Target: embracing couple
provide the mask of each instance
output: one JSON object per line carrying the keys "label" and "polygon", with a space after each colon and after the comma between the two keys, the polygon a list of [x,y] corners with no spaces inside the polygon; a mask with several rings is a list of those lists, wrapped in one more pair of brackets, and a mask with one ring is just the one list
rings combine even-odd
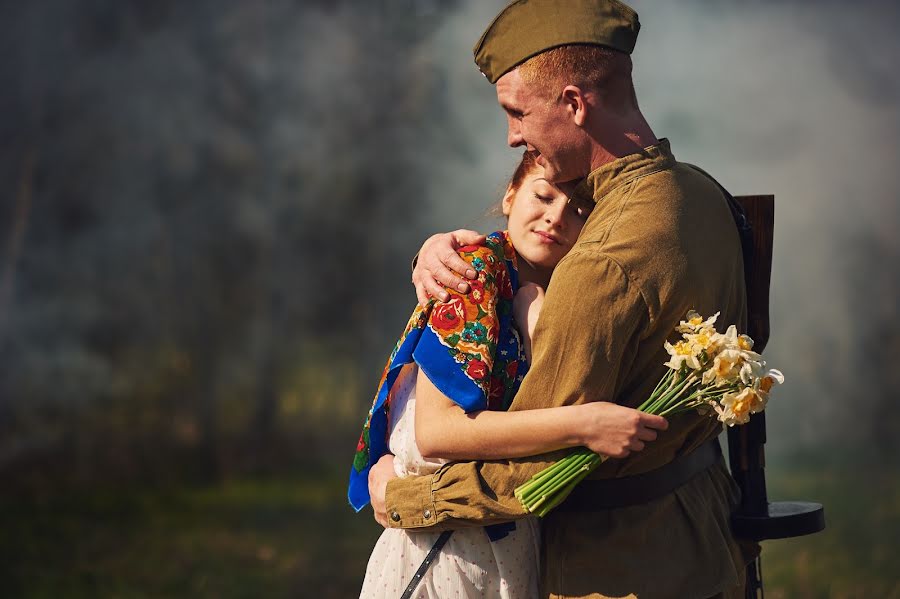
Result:
{"label": "embracing couple", "polygon": [[[485,236],[466,231],[433,236],[422,248],[413,276],[420,303],[390,356],[361,436],[351,472],[349,500],[357,510],[370,503],[385,530],[371,555],[361,597],[602,597],[675,598],[742,597],[745,568],[756,548],[736,541],[729,528],[729,515],[740,499],[718,447],[719,422],[690,413],[665,419],[632,409],[648,397],[665,369],[664,343],[687,312],[721,313],[721,322],[746,324],[746,300],[740,239],[726,200],[715,181],[691,166],[677,162],[666,139],[657,139],[639,110],[632,81],[630,56],[640,27],[636,12],[616,0],[517,0],[504,8],[475,46],[475,62],[493,85],[508,122],[508,144],[526,149],[501,202],[508,229]],[[540,521],[526,513],[513,490],[579,445],[610,457],[560,505]]]}

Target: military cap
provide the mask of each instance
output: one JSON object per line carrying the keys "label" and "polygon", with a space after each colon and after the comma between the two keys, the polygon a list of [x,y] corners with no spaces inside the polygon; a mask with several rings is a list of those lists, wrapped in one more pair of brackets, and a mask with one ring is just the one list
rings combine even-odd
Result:
{"label": "military cap", "polygon": [[493,85],[503,75],[533,56],[559,46],[571,44],[585,44],[606,46],[628,54],[633,51],[640,27],[637,12],[617,0],[515,0],[505,7],[488,27],[474,47],[475,63]]}

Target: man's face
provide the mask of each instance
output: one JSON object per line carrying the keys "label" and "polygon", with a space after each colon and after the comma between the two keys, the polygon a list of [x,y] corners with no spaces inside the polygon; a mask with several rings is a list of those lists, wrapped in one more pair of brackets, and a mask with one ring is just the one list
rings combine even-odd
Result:
{"label": "man's face", "polygon": [[590,163],[584,164],[583,149],[578,146],[584,141],[583,131],[574,123],[573,116],[564,103],[559,101],[548,101],[538,90],[524,82],[517,68],[497,79],[496,88],[498,102],[507,114],[508,128],[508,144],[512,147],[524,146],[536,155],[536,162],[544,168],[544,176],[550,183],[559,183],[582,178],[588,174]]}

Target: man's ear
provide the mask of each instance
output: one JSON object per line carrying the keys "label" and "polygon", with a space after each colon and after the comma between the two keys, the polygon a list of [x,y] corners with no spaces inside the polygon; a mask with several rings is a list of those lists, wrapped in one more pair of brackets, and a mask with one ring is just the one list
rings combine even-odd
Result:
{"label": "man's ear", "polygon": [[561,100],[568,113],[571,115],[575,124],[580,127],[584,126],[587,120],[587,112],[588,104],[586,96],[582,89],[573,85],[568,85],[562,91]]}
{"label": "man's ear", "polygon": [[513,188],[511,184],[507,188],[501,203],[502,214],[507,217],[510,215],[512,205],[515,194],[515,190]]}

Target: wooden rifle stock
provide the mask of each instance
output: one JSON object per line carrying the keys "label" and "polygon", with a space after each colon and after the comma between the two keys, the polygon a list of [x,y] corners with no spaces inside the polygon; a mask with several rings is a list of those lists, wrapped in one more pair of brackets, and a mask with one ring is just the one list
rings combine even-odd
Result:
{"label": "wooden rifle stock", "polygon": [[[736,536],[755,541],[801,536],[821,531],[825,526],[823,505],[816,503],[795,501],[769,503],[766,490],[764,445],[766,441],[765,412],[752,415],[748,424],[728,428],[729,463],[732,475],[740,488],[742,495],[740,507],[732,517],[732,528]],[[754,339],[754,350],[761,353],[767,344],[770,335],[769,314],[769,297],[774,225],[774,196],[770,195],[734,196],[735,202],[741,207],[750,230],[742,233],[742,243],[744,247],[745,277],[748,299],[748,335]],[[756,598],[762,596],[762,579],[759,559],[747,567],[746,598]],[[740,229],[740,219],[736,217]]]}

